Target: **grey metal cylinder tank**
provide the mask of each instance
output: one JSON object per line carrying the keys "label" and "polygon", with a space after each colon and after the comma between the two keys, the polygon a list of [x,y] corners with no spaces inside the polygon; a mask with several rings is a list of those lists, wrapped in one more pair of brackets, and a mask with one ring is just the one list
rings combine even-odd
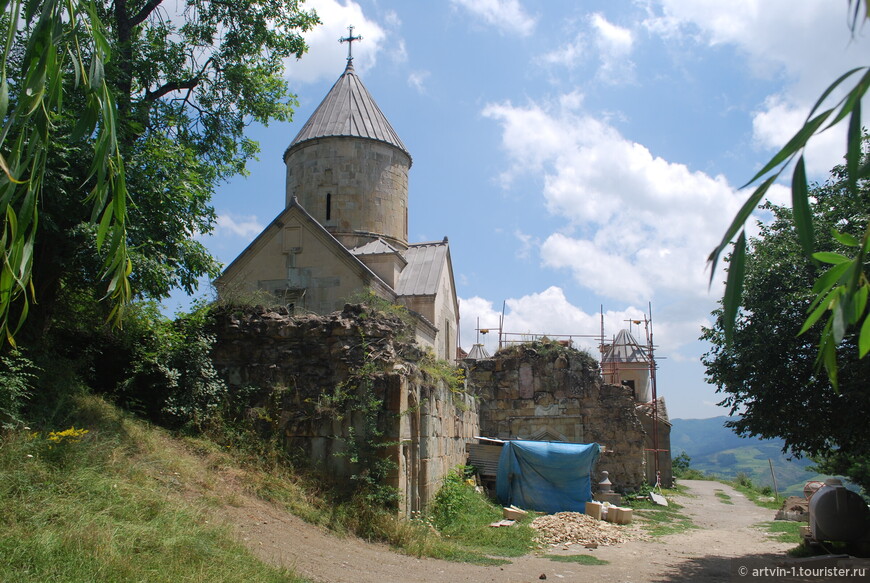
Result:
{"label": "grey metal cylinder tank", "polygon": [[824,541],[850,541],[860,538],[868,529],[868,507],[859,494],[845,488],[840,480],[831,478],[825,481],[825,485],[815,492],[809,502],[809,514],[811,535],[813,539]]}

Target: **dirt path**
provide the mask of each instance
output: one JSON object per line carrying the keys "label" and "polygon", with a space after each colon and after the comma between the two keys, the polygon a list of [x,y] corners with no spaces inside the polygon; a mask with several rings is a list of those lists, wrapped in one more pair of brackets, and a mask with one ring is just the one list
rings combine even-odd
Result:
{"label": "dirt path", "polygon": [[[510,565],[485,567],[431,559],[418,559],[395,553],[386,546],[368,543],[354,538],[338,538],[266,503],[250,498],[243,499],[240,506],[226,508],[226,517],[235,527],[242,541],[265,561],[290,568],[314,581],[326,583],[481,583],[490,582],[507,583],[534,582],[542,580],[575,581],[595,580],[612,582],[731,581],[731,559],[737,557],[763,557],[770,565],[792,545],[770,541],[755,525],[773,519],[773,511],[757,507],[736,491],[720,483],[703,481],[684,481],[690,495],[677,499],[699,528],[649,541],[635,541],[616,546],[587,550],[578,545],[551,550],[555,554],[587,554],[609,561],[608,565],[592,566],[555,562],[543,556],[531,555],[512,560]],[[726,504],[715,495],[717,489],[730,496],[732,504]]]}

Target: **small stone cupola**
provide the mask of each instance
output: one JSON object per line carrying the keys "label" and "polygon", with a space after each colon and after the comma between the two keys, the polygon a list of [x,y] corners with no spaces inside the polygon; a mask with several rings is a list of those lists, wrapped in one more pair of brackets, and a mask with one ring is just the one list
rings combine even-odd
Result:
{"label": "small stone cupola", "polygon": [[354,71],[352,57],[349,57],[346,69],[285,151],[287,206],[294,195],[308,212],[348,249],[367,244],[380,238],[401,251],[408,248],[408,174],[412,161],[409,152]]}

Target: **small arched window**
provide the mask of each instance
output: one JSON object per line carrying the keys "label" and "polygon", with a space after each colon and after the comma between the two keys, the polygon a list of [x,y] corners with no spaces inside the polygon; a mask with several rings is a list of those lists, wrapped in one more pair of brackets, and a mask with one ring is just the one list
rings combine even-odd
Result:
{"label": "small arched window", "polygon": [[328,222],[331,218],[331,193],[327,193],[326,198],[326,219]]}

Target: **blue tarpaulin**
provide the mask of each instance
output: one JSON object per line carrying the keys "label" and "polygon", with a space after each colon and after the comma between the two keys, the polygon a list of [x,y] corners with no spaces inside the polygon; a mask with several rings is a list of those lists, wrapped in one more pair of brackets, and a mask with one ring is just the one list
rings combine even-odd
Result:
{"label": "blue tarpaulin", "polygon": [[591,483],[591,473],[598,458],[600,450],[597,444],[583,444],[514,440],[505,442],[499,460],[496,484],[497,495],[500,503],[506,506],[513,504],[520,508],[551,513],[566,511],[585,512],[585,502],[592,500]]}

